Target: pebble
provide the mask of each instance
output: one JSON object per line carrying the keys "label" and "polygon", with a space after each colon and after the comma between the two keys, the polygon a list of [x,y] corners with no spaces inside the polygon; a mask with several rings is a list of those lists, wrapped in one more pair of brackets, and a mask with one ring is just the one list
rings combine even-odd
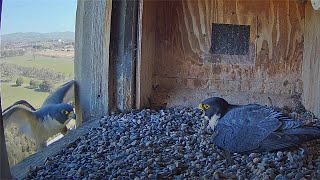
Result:
{"label": "pebble", "polygon": [[275,179],[276,180],[287,180],[288,178],[288,177],[281,174],[280,174],[276,176]]}
{"label": "pebble", "polygon": [[84,174],[84,171],[82,167],[80,167],[77,172],[78,175],[81,176]]}
{"label": "pebble", "polygon": [[254,158],[253,161],[254,164],[258,164],[256,163],[261,162],[261,159],[259,158]]}
{"label": "pebble", "polygon": [[303,178],[304,176],[304,174],[300,172],[298,172],[294,177],[295,180],[299,180]]}
{"label": "pebble", "polygon": [[[53,157],[48,157],[42,165],[30,168],[26,179],[104,179],[218,179],[275,179],[279,180],[308,178],[313,179],[320,179],[320,143],[308,143],[299,149],[273,152],[269,153],[233,154],[232,159],[234,164],[228,165],[223,155],[223,151],[210,143],[214,132],[203,125],[201,114],[198,109],[188,108],[171,108],[158,111],[147,109],[125,113],[119,113],[107,116],[100,120],[97,127],[93,127],[88,133],[78,139]],[[308,121],[311,116],[306,116],[305,121]]]}
{"label": "pebble", "polygon": [[277,154],[278,159],[282,159],[283,157],[283,152],[282,151],[278,151]]}
{"label": "pebble", "polygon": [[259,157],[259,153],[250,153],[249,156],[250,158],[254,158]]}

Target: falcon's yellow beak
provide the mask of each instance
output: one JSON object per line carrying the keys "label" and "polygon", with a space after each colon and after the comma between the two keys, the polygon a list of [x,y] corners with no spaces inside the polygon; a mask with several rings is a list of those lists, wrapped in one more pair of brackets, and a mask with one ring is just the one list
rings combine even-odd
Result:
{"label": "falcon's yellow beak", "polygon": [[69,112],[68,117],[70,119],[75,119],[75,115],[74,111],[70,111],[72,112]]}
{"label": "falcon's yellow beak", "polygon": [[199,110],[200,108],[203,112],[204,110],[204,108],[201,102],[199,105]]}

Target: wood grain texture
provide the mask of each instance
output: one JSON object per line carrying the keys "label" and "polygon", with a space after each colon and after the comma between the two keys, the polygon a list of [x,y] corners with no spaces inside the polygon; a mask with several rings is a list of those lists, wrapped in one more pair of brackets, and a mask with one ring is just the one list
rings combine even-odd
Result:
{"label": "wood grain texture", "polygon": [[156,43],[155,38],[156,16],[152,15],[153,11],[153,7],[155,7],[156,3],[151,1],[140,1],[140,6],[139,17],[142,19],[139,19],[139,34],[140,32],[139,39],[140,37],[139,43],[141,43],[138,48],[137,69],[137,95],[136,108],[142,108],[150,106],[149,101],[152,91],[152,85],[153,65],[155,53],[156,49],[155,48]]}
{"label": "wood grain texture", "polygon": [[[139,3],[138,22],[138,27],[137,46],[137,57],[136,76],[136,106],[137,108],[141,108],[142,106],[143,100],[142,96],[144,96],[144,93],[142,92],[143,86],[141,79],[141,71],[142,73],[141,65],[143,64],[141,60],[142,60],[142,39],[143,31],[142,27],[143,23],[143,0],[140,0]],[[141,87],[142,85],[142,89]]]}
{"label": "wood grain texture", "polygon": [[111,72],[110,74],[112,99],[110,102],[112,108],[123,111],[129,110],[135,108],[136,80],[136,69],[137,47],[137,31],[138,27],[137,23],[138,19],[138,14],[139,2],[136,0],[127,0],[123,1],[114,1],[113,4],[112,23],[110,49],[111,55],[111,66],[110,68]]}
{"label": "wood grain texture", "polygon": [[305,18],[305,40],[303,62],[303,70],[302,74],[303,80],[303,103],[307,109],[312,111],[317,117],[320,117],[320,57],[320,30],[319,32],[320,26],[320,11],[315,11],[312,7],[310,2],[306,3]]}
{"label": "wood grain texture", "polygon": [[77,126],[82,122],[94,117],[100,117],[108,113],[108,105],[109,95],[108,91],[109,71],[109,52],[112,2],[111,0],[78,0],[76,23],[75,63],[75,79],[77,83],[76,90],[77,93],[76,98],[77,120]]}
{"label": "wood grain texture", "polygon": [[91,120],[86,122],[79,128],[75,130],[71,131],[68,134],[57,141],[51,144],[46,148],[39,152],[28,157],[17,164],[11,167],[11,172],[14,177],[18,179],[22,179],[27,177],[26,176],[28,172],[30,166],[33,167],[37,166],[42,165],[45,163],[45,159],[48,157],[52,157],[59,153],[62,149],[67,147],[67,146],[75,141],[80,137],[85,135],[92,127],[96,127],[100,124],[98,119],[93,119]]}
{"label": "wood grain texture", "polygon": [[[227,91],[239,92],[248,91],[256,93],[284,94],[288,95],[302,92],[301,70],[303,57],[304,27],[304,4],[289,0],[275,0],[265,1],[243,0],[188,0],[184,1],[159,1],[152,7],[154,11],[149,10],[149,16],[156,16],[155,49],[153,72],[153,87],[155,88],[152,97],[155,97],[158,92],[167,92],[171,94],[177,89],[206,89],[210,88],[213,91]],[[239,56],[215,56],[210,53],[212,23],[217,23],[246,25],[250,25],[250,48],[254,60],[249,60]],[[143,11],[148,11],[145,7]]]}

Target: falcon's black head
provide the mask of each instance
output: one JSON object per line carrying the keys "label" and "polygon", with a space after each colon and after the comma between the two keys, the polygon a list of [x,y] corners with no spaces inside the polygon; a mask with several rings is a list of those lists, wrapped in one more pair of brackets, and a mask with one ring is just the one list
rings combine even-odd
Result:
{"label": "falcon's black head", "polygon": [[43,120],[43,118],[48,116],[54,120],[55,120],[62,124],[66,124],[67,122],[73,118],[75,118],[75,115],[73,110],[73,106],[69,105],[71,104],[62,103],[60,104],[51,104],[41,108],[37,113]]}
{"label": "falcon's black head", "polygon": [[223,116],[228,110],[230,106],[230,105],[227,101],[222,98],[216,97],[211,97],[213,98],[209,98],[203,101],[199,104],[199,108],[203,111],[206,118],[210,119],[215,116],[215,117],[219,118]]}

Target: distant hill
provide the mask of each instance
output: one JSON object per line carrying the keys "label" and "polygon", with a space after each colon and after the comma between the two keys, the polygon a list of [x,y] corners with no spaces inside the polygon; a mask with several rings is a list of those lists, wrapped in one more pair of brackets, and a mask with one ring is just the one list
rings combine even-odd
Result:
{"label": "distant hill", "polygon": [[1,35],[1,41],[4,42],[29,42],[36,41],[55,40],[59,40],[57,39],[65,40],[74,41],[75,37],[75,33],[73,32],[67,31],[65,32],[61,32],[43,33],[32,32],[22,33],[16,33]]}

